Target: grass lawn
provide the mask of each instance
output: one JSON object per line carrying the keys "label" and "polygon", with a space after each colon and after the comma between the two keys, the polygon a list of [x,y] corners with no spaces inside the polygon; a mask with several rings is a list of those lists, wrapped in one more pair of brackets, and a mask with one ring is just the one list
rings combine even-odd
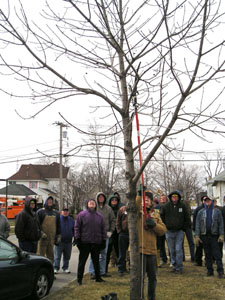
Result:
{"label": "grass lawn", "polygon": [[[206,277],[206,268],[194,266],[190,261],[188,261],[184,263],[184,271],[182,275],[171,273],[171,269],[169,265],[165,265],[161,268],[158,269],[158,278],[156,294],[158,300],[225,300],[225,279],[218,279],[215,271],[214,277]],[[89,274],[85,275],[84,277],[82,286],[77,286],[75,281],[71,283],[58,292],[48,296],[45,300],[68,300],[72,299],[81,300],[101,300],[101,296],[107,295],[111,292],[116,292],[119,300],[129,300],[129,275],[122,277],[118,276],[116,268],[111,268],[109,271],[112,277],[106,279],[106,283],[96,283],[95,281],[91,280]],[[217,269],[215,265],[213,269]]]}

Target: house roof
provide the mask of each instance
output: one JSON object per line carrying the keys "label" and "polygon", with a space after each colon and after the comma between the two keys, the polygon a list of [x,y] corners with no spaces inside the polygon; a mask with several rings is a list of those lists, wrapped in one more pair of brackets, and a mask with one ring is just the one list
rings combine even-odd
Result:
{"label": "house roof", "polygon": [[[22,196],[37,195],[36,193],[24,185],[22,184],[10,184],[9,186],[8,184],[8,189],[7,194],[10,195],[18,196]],[[0,190],[0,195],[6,195],[6,187],[5,187],[1,189]]]}
{"label": "house roof", "polygon": [[213,178],[210,180],[210,183],[213,185],[211,186],[216,186],[218,182],[225,182],[225,169],[224,171],[217,175]]}
{"label": "house roof", "polygon": [[[10,177],[9,176],[8,180],[40,180],[47,181],[48,179],[59,178],[59,164],[55,162],[49,165],[35,165],[31,164],[27,165],[21,165],[19,171]],[[68,173],[69,171],[69,167],[63,167],[65,166],[62,167],[63,173],[63,178],[67,178]]]}
{"label": "house roof", "polygon": [[41,188],[41,190],[44,190],[45,192],[57,195],[57,193],[49,189],[45,188]]}

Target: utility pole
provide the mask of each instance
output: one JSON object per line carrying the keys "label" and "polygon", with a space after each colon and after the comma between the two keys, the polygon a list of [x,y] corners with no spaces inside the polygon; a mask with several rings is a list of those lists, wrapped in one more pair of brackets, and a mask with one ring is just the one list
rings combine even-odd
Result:
{"label": "utility pole", "polygon": [[63,208],[64,203],[63,202],[63,169],[62,160],[63,156],[62,151],[62,147],[63,131],[62,133],[63,127],[67,127],[68,126],[60,122],[56,122],[55,124],[59,126],[60,126],[60,136],[59,153],[59,210],[61,211]]}

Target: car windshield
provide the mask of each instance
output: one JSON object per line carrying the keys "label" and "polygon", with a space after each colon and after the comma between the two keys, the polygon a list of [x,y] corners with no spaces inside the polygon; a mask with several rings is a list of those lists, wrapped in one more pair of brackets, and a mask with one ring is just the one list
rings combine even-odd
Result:
{"label": "car windshield", "polygon": [[0,260],[10,259],[14,258],[18,256],[17,250],[15,246],[9,243],[8,242],[1,239],[0,240]]}

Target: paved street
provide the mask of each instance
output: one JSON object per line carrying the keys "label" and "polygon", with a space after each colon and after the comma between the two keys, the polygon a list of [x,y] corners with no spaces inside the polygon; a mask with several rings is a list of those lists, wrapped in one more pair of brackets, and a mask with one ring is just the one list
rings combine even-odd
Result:
{"label": "paved street", "polygon": [[[77,269],[78,258],[79,252],[76,246],[72,248],[72,253],[70,261],[70,268],[69,268],[71,272],[70,274],[66,274],[62,272],[62,270],[61,269],[57,275],[56,274],[56,279],[53,284],[53,286],[50,291],[50,295],[51,294],[58,291],[60,289],[75,279],[76,279]],[[15,235],[11,235],[8,239],[17,245],[19,244]],[[86,272],[88,269],[88,261],[86,264]]]}

